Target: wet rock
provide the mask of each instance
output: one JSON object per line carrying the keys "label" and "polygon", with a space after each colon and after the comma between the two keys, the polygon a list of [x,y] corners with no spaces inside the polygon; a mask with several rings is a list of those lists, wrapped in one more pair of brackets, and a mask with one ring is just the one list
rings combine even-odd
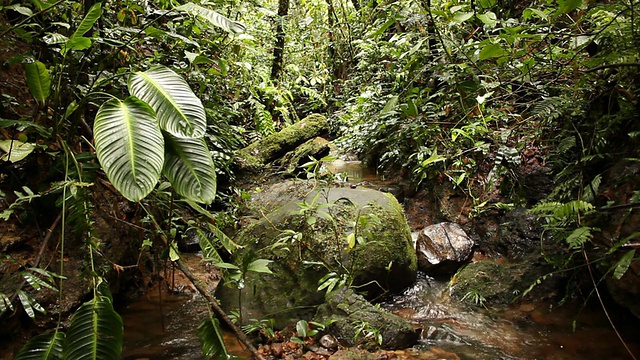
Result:
{"label": "wet rock", "polygon": [[627,309],[634,315],[640,319],[640,259],[632,262],[627,270],[619,280],[614,278],[613,276],[607,276],[605,283],[608,290],[612,297],[618,304]]}
{"label": "wet rock", "polygon": [[558,288],[562,280],[562,276],[546,276],[554,270],[545,260],[533,256],[524,260],[513,263],[508,263],[488,260],[471,263],[458,271],[451,281],[451,296],[461,301],[474,305],[499,304],[508,304],[525,292],[531,290],[527,295],[537,300],[553,297],[555,293],[554,289]]}
{"label": "wet rock", "polygon": [[321,137],[316,137],[316,138],[309,140],[295,148],[295,150],[288,152],[280,159],[276,161],[283,168],[285,172],[290,174],[303,173],[307,169],[301,169],[300,166],[311,161],[311,158],[320,159],[329,154],[331,149],[331,143],[327,140]]}
{"label": "wet rock", "polygon": [[[410,347],[416,343],[418,336],[411,325],[400,317],[373,305],[357,294],[352,289],[342,288],[326,295],[326,303],[319,307],[315,320],[321,323],[333,321],[327,330],[345,346],[354,346],[359,345],[365,348],[375,349],[379,346],[385,349],[401,349]],[[380,335],[382,339],[381,345],[376,342],[376,334]]]}
{"label": "wet rock", "polygon": [[453,274],[462,264],[470,259],[472,255],[474,243],[465,232],[458,224],[447,222],[429,226],[420,231],[418,235],[416,247],[419,269],[430,274]]}
{"label": "wet rock", "polygon": [[[302,319],[310,319],[315,312],[315,307],[324,302],[324,293],[317,290],[319,280],[332,271],[338,274],[336,281],[353,279],[353,285],[361,285],[360,290],[373,297],[385,291],[397,292],[414,283],[417,272],[417,260],[410,233],[402,207],[392,195],[369,189],[328,188],[313,190],[299,198],[294,195],[300,193],[298,186],[307,189],[308,181],[287,182],[292,188],[283,187],[279,193],[288,194],[269,199],[263,203],[269,204],[270,209],[263,208],[254,212],[258,219],[241,231],[235,240],[245,247],[234,253],[234,263],[248,263],[247,259],[266,259],[274,261],[268,265],[273,274],[258,273],[251,271],[246,272],[240,283],[226,283],[230,286],[220,286],[217,295],[226,310],[242,309],[242,319],[245,324],[252,319],[273,318],[278,329]],[[280,205],[280,197],[295,198],[284,205]]]}
{"label": "wet rock", "polygon": [[329,334],[326,334],[321,337],[319,341],[321,346],[327,349],[335,349],[337,348],[339,344],[337,340],[334,336]]}

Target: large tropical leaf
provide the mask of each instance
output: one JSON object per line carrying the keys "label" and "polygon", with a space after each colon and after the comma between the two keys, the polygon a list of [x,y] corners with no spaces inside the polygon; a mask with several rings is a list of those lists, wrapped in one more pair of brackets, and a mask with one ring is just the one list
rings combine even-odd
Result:
{"label": "large tropical leaf", "polygon": [[69,49],[78,50],[83,50],[89,48],[92,43],[91,39],[84,36],[94,25],[100,17],[102,13],[101,3],[99,2],[91,7],[73,34],[65,43],[61,53],[65,54]]}
{"label": "large tropical leaf", "polygon": [[29,340],[20,351],[15,359],[16,360],[55,360],[62,359],[62,348],[65,337],[65,333],[57,330],[56,331],[38,335]]}
{"label": "large tropical leaf", "polygon": [[198,335],[202,344],[202,349],[207,359],[225,360],[231,358],[230,354],[227,351],[222,336],[222,331],[220,327],[218,319],[212,317],[204,320],[198,327]]}
{"label": "large tropical leaf", "polygon": [[158,123],[162,129],[177,137],[186,138],[196,138],[204,135],[206,127],[206,115],[200,99],[194,94],[185,80],[173,71],[163,66],[156,66],[144,72],[137,72],[129,78],[129,91],[133,95],[149,104],[157,114]]}
{"label": "large tropical leaf", "polygon": [[213,25],[223,29],[224,30],[231,33],[237,34],[245,32],[246,28],[243,24],[229,19],[215,11],[190,2],[179,6],[175,10],[184,11],[195,16],[199,16]]}
{"label": "large tropical leaf", "polygon": [[97,157],[109,180],[123,196],[132,201],[139,201],[152,191],[159,179],[164,161],[164,140],[156,121],[154,112],[147,104],[133,97],[129,97],[123,102],[117,99],[113,99],[106,102],[99,108],[94,124],[94,137]]}
{"label": "large tropical leaf", "polygon": [[216,175],[214,165],[210,154],[206,144],[203,138],[192,139],[186,138],[177,138],[165,133],[166,150],[165,155],[165,164],[163,170],[163,174],[168,178],[176,192],[187,199],[208,204],[214,200],[216,192]]}
{"label": "large tropical leaf", "polygon": [[74,314],[69,327],[63,348],[63,359],[68,360],[83,360],[87,359],[96,360],[116,360],[121,358],[123,339],[123,323],[121,317],[114,311],[111,300],[107,296],[97,295],[94,299],[83,304]]}
{"label": "large tropical leaf", "polygon": [[84,36],[93,26],[100,17],[102,13],[101,3],[99,2],[93,5],[89,10],[86,15],[81,22],[78,27],[72,35],[71,38],[75,38]]}
{"label": "large tropical leaf", "polygon": [[25,64],[25,76],[28,87],[31,93],[37,101],[44,102],[49,97],[51,84],[50,73],[44,64],[38,60],[34,62]]}

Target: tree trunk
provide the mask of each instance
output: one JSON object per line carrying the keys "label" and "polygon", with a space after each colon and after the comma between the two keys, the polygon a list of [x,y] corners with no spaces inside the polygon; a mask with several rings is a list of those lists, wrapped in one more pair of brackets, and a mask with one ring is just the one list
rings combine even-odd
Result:
{"label": "tree trunk", "polygon": [[271,75],[271,80],[275,82],[275,81],[279,80],[283,67],[283,60],[285,40],[285,35],[284,26],[285,18],[288,14],[289,4],[289,0],[279,0],[278,15],[278,20],[276,28],[276,42],[273,51],[273,59]]}

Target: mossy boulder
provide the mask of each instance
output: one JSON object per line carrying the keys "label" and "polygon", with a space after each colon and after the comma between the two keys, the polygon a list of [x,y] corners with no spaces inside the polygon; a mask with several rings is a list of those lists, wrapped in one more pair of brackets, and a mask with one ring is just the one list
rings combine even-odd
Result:
{"label": "mossy boulder", "polygon": [[533,256],[513,263],[500,262],[492,260],[485,260],[471,263],[460,269],[451,280],[451,293],[452,297],[470,304],[508,304],[519,298],[525,292],[534,299],[543,299],[554,293],[554,289],[558,288],[560,277],[548,276],[554,269],[544,261],[544,259]]}
{"label": "mossy boulder", "polygon": [[240,232],[235,240],[245,248],[235,252],[233,260],[237,263],[247,263],[248,259],[260,258],[274,261],[269,266],[273,274],[246,272],[240,295],[236,285],[220,286],[217,294],[226,310],[242,309],[242,319],[245,324],[251,319],[273,318],[278,328],[301,319],[311,319],[318,305],[324,302],[324,292],[317,291],[319,279],[331,272],[348,279],[370,296],[401,290],[416,281],[417,262],[409,228],[401,206],[392,195],[369,189],[325,188],[313,190],[301,198],[291,201],[279,207],[271,202],[274,210],[248,226]]}
{"label": "mossy boulder", "polygon": [[352,347],[358,345],[373,350],[379,347],[386,349],[404,349],[412,346],[417,342],[418,336],[412,326],[404,319],[370,303],[351,289],[342,288],[326,295],[326,303],[320,306],[314,320],[320,323],[331,324],[327,330],[340,341],[343,346]]}

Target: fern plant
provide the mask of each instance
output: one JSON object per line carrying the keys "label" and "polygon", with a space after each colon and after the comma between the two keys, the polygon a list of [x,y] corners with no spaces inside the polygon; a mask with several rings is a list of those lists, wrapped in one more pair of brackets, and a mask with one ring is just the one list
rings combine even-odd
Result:
{"label": "fern plant", "polygon": [[128,85],[131,95],[123,101],[115,98],[104,103],[97,113],[94,124],[94,135],[96,154],[108,178],[122,195],[132,201],[139,201],[148,195],[158,183],[161,173],[167,177],[178,194],[190,200],[205,203],[212,203],[216,192],[216,175],[211,156],[204,140],[206,121],[204,107],[183,78],[164,66],[155,66],[144,72],[136,72],[130,77]]}

